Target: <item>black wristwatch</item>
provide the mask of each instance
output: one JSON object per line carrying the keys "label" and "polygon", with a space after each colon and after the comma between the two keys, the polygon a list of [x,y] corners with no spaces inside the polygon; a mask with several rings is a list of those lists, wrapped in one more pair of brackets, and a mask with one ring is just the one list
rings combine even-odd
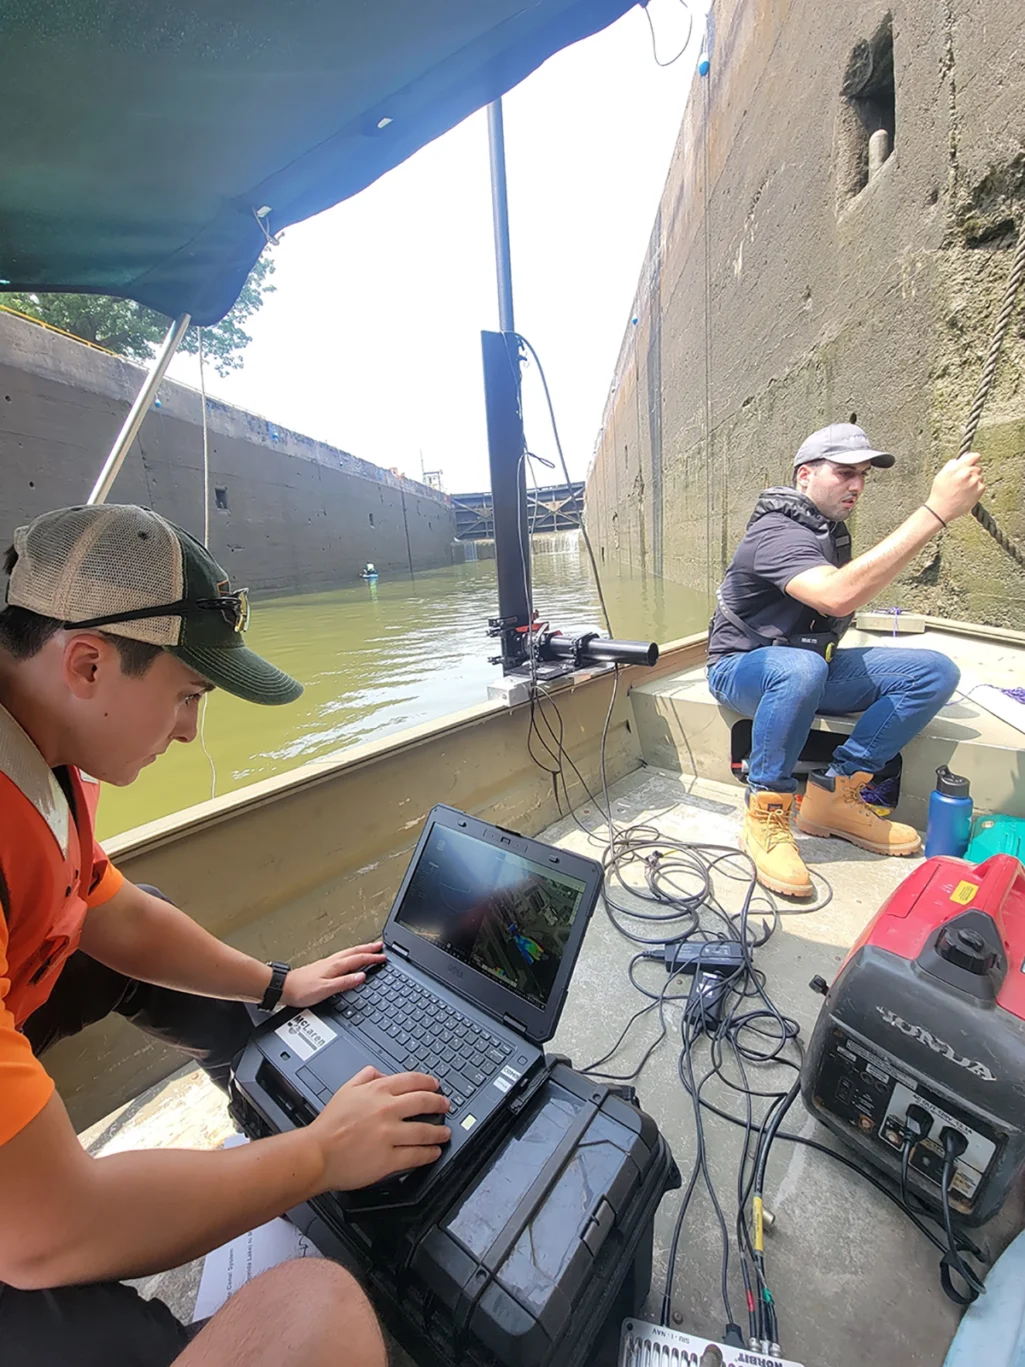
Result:
{"label": "black wristwatch", "polygon": [[259,1005],[259,1009],[265,1012],[270,1012],[276,1009],[280,1002],[286,977],[290,970],[290,965],[278,962],[271,962],[272,975],[269,984]]}

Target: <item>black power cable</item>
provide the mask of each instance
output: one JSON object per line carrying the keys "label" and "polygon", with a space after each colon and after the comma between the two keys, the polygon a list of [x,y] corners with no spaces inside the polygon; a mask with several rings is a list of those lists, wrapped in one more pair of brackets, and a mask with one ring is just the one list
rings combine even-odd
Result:
{"label": "black power cable", "polygon": [[[519,334],[515,334],[516,339],[521,348],[528,352],[536,365],[543,388],[556,447],[567,486],[572,483],[558,430],[558,426],[553,403],[543,366],[535,349],[528,339]],[[589,558],[606,629],[612,638],[613,633],[596,560],[587,530],[585,518],[581,515],[581,532]]]}
{"label": "black power cable", "polygon": [[[688,1062],[686,1072],[681,1058],[680,1076],[695,1105],[699,1155],[698,1170],[709,1180],[701,1108],[717,1109],[700,1094],[704,1085],[713,1077],[745,1095],[745,1119],[736,1121],[746,1129],[737,1182],[737,1240],[747,1300],[751,1337],[774,1344],[778,1335],[775,1304],[768,1287],[759,1236],[753,1241],[746,1222],[746,1206],[756,1174],[746,1175],[750,1160],[761,1161],[761,1173],[783,1114],[771,1125],[774,1111],[786,1098],[786,1093],[757,1093],[748,1083],[745,1063],[757,1064],[785,1062],[784,1051],[797,1041],[798,1024],[781,1014],[765,990],[763,976],[753,967],[752,950],[755,946],[749,927],[749,915],[754,890],[753,879],[740,913],[730,921],[735,925],[746,963],[727,985],[733,997],[716,1028],[708,1032],[711,1046],[711,1064],[700,1083],[694,1086],[692,1054],[696,1038],[685,1039]],[[664,1322],[669,1323],[677,1253],[687,1208],[681,1205],[672,1241],[663,1310]],[[755,1135],[752,1099],[769,1095],[773,1104],[761,1122],[754,1151],[750,1148]],[[741,1079],[738,1085],[724,1073],[724,1048],[734,1056]],[[738,1342],[739,1329],[727,1307],[727,1342]]]}
{"label": "black power cable", "polygon": [[[948,1247],[941,1264],[941,1280],[946,1294],[957,1303],[966,1306],[972,1303],[984,1289],[982,1283],[971,1268],[965,1263],[958,1250],[952,1219],[950,1196],[955,1175],[957,1158],[967,1148],[967,1142],[960,1132],[946,1127],[941,1134],[944,1152],[944,1161],[940,1185],[940,1191],[943,1226],[946,1235]],[[956,1272],[968,1288],[966,1293],[960,1293],[954,1286],[950,1276],[951,1271]]]}
{"label": "black power cable", "polygon": [[775,1302],[769,1289],[765,1266],[763,1230],[763,1198],[766,1167],[772,1144],[778,1133],[783,1120],[799,1091],[799,1079],[795,1079],[789,1091],[772,1110],[771,1115],[766,1124],[756,1153],[753,1183],[753,1215],[755,1228],[752,1240],[755,1270],[764,1303],[765,1323],[764,1337],[772,1344],[778,1342],[779,1332]]}
{"label": "black power cable", "polygon": [[915,1146],[914,1138],[910,1135],[905,1138],[902,1149],[900,1176],[900,1187],[901,1203],[910,1210],[910,1196],[908,1187],[909,1169],[910,1160]]}

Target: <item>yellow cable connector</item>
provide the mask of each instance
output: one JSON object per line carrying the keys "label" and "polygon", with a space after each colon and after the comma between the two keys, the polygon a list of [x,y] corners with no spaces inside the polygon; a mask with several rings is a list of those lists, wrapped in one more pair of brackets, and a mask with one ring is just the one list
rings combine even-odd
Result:
{"label": "yellow cable connector", "polygon": [[753,1199],[753,1245],[756,1253],[764,1252],[763,1231],[763,1198],[757,1195]]}

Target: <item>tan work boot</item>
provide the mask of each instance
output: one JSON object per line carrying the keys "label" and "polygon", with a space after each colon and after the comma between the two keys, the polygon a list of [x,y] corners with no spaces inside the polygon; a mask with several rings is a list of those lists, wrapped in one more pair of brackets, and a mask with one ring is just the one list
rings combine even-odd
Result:
{"label": "tan work boot", "polygon": [[794,897],[810,897],[814,888],[809,873],[798,852],[791,826],[791,818],[795,801],[794,794],[749,789],[741,839],[742,845],[755,863],[758,882],[773,891]]}
{"label": "tan work boot", "polygon": [[860,791],[873,777],[864,771],[847,776],[828,777],[824,774],[811,774],[797,819],[798,828],[808,834],[819,836],[836,836],[875,853],[887,855],[914,855],[920,849],[920,838],[914,829],[906,825],[881,818],[863,798]]}

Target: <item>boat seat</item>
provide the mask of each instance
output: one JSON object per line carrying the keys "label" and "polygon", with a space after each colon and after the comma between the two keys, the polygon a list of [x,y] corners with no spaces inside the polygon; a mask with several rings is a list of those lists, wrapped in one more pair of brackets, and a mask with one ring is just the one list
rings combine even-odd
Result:
{"label": "boat seat", "polygon": [[[970,779],[976,812],[995,812],[1025,817],[1025,787],[1019,779],[1023,733],[963,695],[957,695],[904,750],[899,817],[921,830],[926,826],[928,796],[935,784],[935,771],[942,763]],[[707,684],[703,663],[654,681],[633,686],[631,693],[632,708],[642,755],[648,765],[722,781],[730,780],[730,734],[741,715],[714,700]],[[860,714],[815,716],[812,729],[832,734],[850,734]]]}

